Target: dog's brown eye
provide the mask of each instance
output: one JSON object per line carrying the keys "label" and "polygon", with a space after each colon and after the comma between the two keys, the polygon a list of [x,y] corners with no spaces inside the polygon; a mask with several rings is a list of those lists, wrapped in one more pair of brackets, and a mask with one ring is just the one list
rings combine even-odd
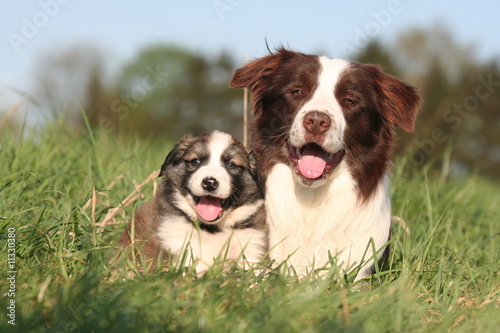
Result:
{"label": "dog's brown eye", "polygon": [[236,165],[236,164],[232,162],[228,162],[226,165],[228,168],[232,169],[238,167],[238,165]]}
{"label": "dog's brown eye", "polygon": [[292,93],[293,94],[297,95],[301,95],[303,94],[302,90],[298,89],[297,90],[293,90]]}
{"label": "dog's brown eye", "polygon": [[355,105],[355,104],[354,100],[353,100],[349,98],[345,98],[343,101],[349,104],[354,105]]}

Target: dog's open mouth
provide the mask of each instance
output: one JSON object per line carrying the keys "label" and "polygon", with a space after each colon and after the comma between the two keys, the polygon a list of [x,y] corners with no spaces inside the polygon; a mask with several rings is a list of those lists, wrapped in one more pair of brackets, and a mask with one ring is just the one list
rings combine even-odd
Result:
{"label": "dog's open mouth", "polygon": [[210,196],[193,196],[196,206],[196,212],[204,221],[209,222],[214,222],[222,217],[224,210],[225,200],[216,197]]}
{"label": "dog's open mouth", "polygon": [[328,174],[332,172],[336,166],[340,163],[344,154],[342,149],[335,153],[329,153],[326,151],[319,145],[315,143],[309,143],[299,148],[289,144],[288,145],[289,155],[292,162],[296,169],[296,173],[309,180],[317,180],[325,178]]}

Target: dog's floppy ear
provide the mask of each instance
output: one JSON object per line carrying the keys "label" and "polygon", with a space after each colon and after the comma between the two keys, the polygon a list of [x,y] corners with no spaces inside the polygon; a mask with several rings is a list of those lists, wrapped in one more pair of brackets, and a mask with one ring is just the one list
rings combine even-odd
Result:
{"label": "dog's floppy ear", "polygon": [[231,88],[249,88],[252,92],[257,93],[263,88],[260,82],[267,77],[275,73],[280,66],[289,59],[300,54],[298,53],[281,47],[276,49],[276,52],[255,60],[236,70],[232,78],[230,85]]}
{"label": "dog's floppy ear", "polygon": [[252,92],[252,98],[253,102],[259,101],[266,87],[265,81],[269,79],[283,63],[287,59],[295,55],[297,53],[283,48],[278,48],[277,52],[261,58],[259,58],[251,62],[236,70],[231,80],[230,87],[233,88],[249,88]]}
{"label": "dog's floppy ear", "polygon": [[169,153],[166,158],[161,168],[159,176],[163,176],[166,174],[166,170],[168,166],[177,164],[182,158],[188,147],[194,142],[195,138],[190,135],[185,135],[173,148]]}
{"label": "dog's floppy ear", "polygon": [[416,118],[419,108],[420,99],[414,87],[394,77],[384,73],[377,66],[371,66],[376,72],[375,76],[377,83],[381,90],[382,96],[382,112],[385,119],[391,124],[399,127],[408,132],[413,132]]}
{"label": "dog's floppy ear", "polygon": [[255,60],[236,70],[231,80],[230,87],[233,88],[248,88],[253,91],[257,90],[259,81],[266,75],[273,71],[279,64],[280,60],[278,55],[272,54]]}

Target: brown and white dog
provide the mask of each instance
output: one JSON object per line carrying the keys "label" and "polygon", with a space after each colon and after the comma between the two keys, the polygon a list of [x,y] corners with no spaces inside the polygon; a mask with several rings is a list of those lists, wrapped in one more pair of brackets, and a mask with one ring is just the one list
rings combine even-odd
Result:
{"label": "brown and white dog", "polygon": [[163,180],[153,200],[140,207],[119,240],[119,244],[125,246],[135,242],[142,249],[141,253],[155,260],[161,252],[179,258],[187,251],[186,261],[180,264],[190,265],[196,262],[197,272],[203,272],[213,263],[215,258],[229,259],[242,263],[244,268],[250,264],[259,262],[268,249],[267,226],[266,222],[263,196],[259,186],[254,155],[249,155],[241,143],[229,134],[213,130],[196,137],[184,136],[167,156],[160,173]]}
{"label": "brown and white dog", "polygon": [[390,237],[391,207],[389,193],[389,167],[395,138],[393,133],[396,126],[408,131],[413,130],[420,99],[412,86],[384,73],[376,66],[279,49],[276,53],[255,60],[236,71],[231,82],[231,87],[242,88],[248,87],[252,93],[253,115],[251,148],[259,159],[265,181],[267,220],[270,230],[270,257],[278,264],[288,260],[298,274],[305,274],[313,269],[327,267],[330,253],[345,272],[351,271],[365,259],[367,264],[358,267],[357,280],[370,275],[373,267],[374,250],[382,249]]}

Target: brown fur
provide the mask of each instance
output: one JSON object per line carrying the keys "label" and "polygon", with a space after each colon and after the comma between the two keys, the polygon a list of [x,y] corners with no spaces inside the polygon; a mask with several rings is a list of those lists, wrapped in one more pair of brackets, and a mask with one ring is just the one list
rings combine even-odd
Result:
{"label": "brown fur", "polygon": [[135,213],[133,219],[129,221],[126,229],[122,234],[118,242],[118,245],[124,247],[131,244],[135,244],[145,259],[156,259],[162,253],[166,259],[168,254],[161,248],[160,240],[156,234],[157,231],[160,224],[162,199],[157,193],[153,200],[140,207]]}

